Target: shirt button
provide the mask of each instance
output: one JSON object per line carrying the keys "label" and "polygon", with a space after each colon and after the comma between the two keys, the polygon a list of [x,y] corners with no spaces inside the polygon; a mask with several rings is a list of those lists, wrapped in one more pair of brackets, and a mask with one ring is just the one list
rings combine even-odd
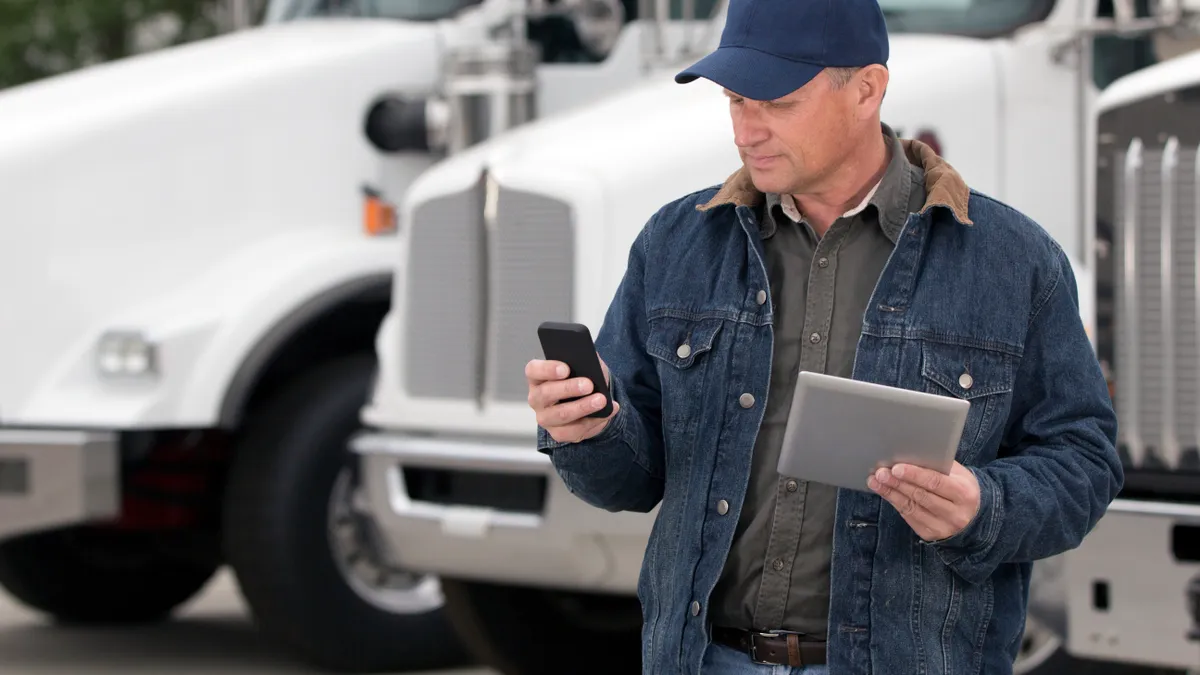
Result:
{"label": "shirt button", "polygon": [[687,359],[691,355],[692,351],[690,345],[685,343],[679,346],[676,353],[679,358]]}
{"label": "shirt button", "polygon": [[749,393],[743,393],[739,398],[740,405],[744,408],[749,408],[753,406],[755,402],[755,399],[753,395]]}
{"label": "shirt button", "polygon": [[700,602],[694,600],[691,604],[691,614],[694,616],[698,616],[701,610]]}
{"label": "shirt button", "polygon": [[792,493],[796,492],[798,488],[798,484],[796,480],[788,480],[785,485],[787,491]]}
{"label": "shirt button", "polygon": [[784,562],[781,558],[776,558],[772,563],[773,570],[780,571],[784,568]]}
{"label": "shirt button", "polygon": [[821,268],[827,268],[829,263],[828,258],[823,257],[818,260],[818,266]]}
{"label": "shirt button", "polygon": [[959,377],[959,382],[960,386],[964,389],[970,389],[973,385],[973,380],[972,376],[968,373],[964,373]]}
{"label": "shirt button", "polygon": [[813,332],[810,336],[810,342],[817,345],[821,340],[821,334]]}
{"label": "shirt button", "polygon": [[717,506],[717,510],[718,514],[723,515],[727,515],[729,508],[729,503],[723,499],[718,501]]}
{"label": "shirt button", "polygon": [[757,304],[761,305],[765,304],[767,298],[767,294],[765,290],[759,290],[756,295],[756,300]]}

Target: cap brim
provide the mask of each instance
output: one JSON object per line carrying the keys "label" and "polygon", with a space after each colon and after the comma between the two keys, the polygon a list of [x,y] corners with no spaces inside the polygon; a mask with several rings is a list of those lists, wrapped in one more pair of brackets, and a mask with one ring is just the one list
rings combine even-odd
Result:
{"label": "cap brim", "polygon": [[691,82],[699,78],[708,79],[736,94],[750,99],[767,101],[780,98],[804,86],[823,70],[824,66],[785,59],[756,50],[742,47],[725,46],[719,48],[675,76],[675,81],[682,84]]}

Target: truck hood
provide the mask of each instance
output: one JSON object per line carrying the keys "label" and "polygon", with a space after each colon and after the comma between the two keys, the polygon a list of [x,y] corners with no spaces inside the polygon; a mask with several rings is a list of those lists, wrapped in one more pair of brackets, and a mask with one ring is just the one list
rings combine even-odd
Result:
{"label": "truck hood", "polygon": [[[90,67],[0,91],[0,158],[11,155],[13,149],[36,144],[43,151],[50,145],[68,145],[126,117],[156,114],[174,107],[227,99],[228,93],[260,86],[273,87],[280,77],[319,78],[321,69],[337,70],[349,59],[370,52],[405,45],[413,53],[436,48],[436,25],[383,21],[313,20],[264,26]],[[418,64],[407,65],[393,64],[394,74],[403,78],[402,72],[421,70]],[[415,83],[428,87],[433,73],[421,72]]]}
{"label": "truck hood", "polygon": [[396,91],[420,95],[432,91],[438,79],[439,26],[386,21],[314,20],[257,28],[97,66],[0,92],[0,281],[0,424],[19,422],[22,404],[47,374],[67,368],[63,359],[92,343],[103,330],[122,327],[127,315],[150,303],[163,303],[185,286],[205,283],[205,275],[250,246],[289,235],[333,229],[360,237],[361,185],[389,176],[404,184],[429,163],[425,156],[383,157],[368,143],[361,132],[366,111],[376,96]]}

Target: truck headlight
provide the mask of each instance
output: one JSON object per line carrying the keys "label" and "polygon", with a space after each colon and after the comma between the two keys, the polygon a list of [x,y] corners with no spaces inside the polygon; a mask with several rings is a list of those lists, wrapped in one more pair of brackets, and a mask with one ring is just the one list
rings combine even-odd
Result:
{"label": "truck headlight", "polygon": [[97,345],[96,356],[96,365],[101,377],[133,377],[137,378],[153,376],[157,374],[158,367],[157,348],[155,344],[139,332],[124,331],[111,331],[102,335]]}

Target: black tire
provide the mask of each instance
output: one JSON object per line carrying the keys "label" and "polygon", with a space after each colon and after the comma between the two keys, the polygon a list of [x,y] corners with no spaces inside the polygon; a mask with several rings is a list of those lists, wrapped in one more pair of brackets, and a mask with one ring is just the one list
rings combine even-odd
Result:
{"label": "black tire", "polygon": [[217,569],[216,563],[173,557],[161,534],[74,527],[28,535],[0,544],[0,584],[18,601],[63,623],[82,624],[128,624],[154,622],[168,618],[174,609],[191,598],[205,586]]}
{"label": "black tire", "polygon": [[641,609],[635,597],[553,591],[443,579],[442,586],[448,615],[473,656],[482,664],[504,675],[558,675],[568,671],[575,675],[609,675],[641,672]]}
{"label": "black tire", "polygon": [[347,442],[360,427],[358,414],[365,402],[374,369],[373,358],[355,355],[322,365],[284,385],[276,397],[248,416],[236,447],[225,496],[224,517],[225,554],[235,572],[241,590],[261,630],[310,663],[325,670],[360,673],[440,668],[464,663],[464,651],[439,607],[413,614],[392,613],[370,603],[354,590],[339,569],[329,534],[330,499],[337,479],[351,465]]}

